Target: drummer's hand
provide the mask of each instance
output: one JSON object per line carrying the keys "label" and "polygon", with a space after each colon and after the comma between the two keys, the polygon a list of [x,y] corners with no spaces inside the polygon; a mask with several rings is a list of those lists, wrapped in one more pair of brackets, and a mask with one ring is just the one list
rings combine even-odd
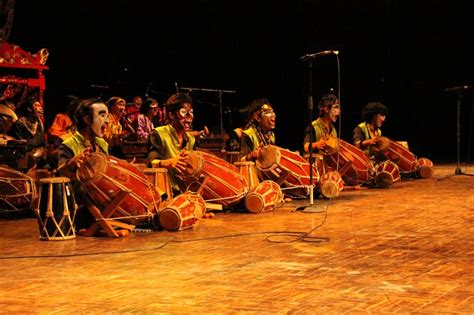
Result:
{"label": "drummer's hand", "polygon": [[319,139],[321,140],[315,142],[313,145],[313,149],[321,150],[325,148],[326,146],[326,140],[323,139]]}
{"label": "drummer's hand", "polygon": [[92,152],[92,148],[91,147],[87,147],[78,155],[74,157],[69,161],[67,167],[73,170],[80,168],[88,158]]}
{"label": "drummer's hand", "polygon": [[365,140],[362,142],[363,146],[365,146],[377,144],[378,140],[378,137],[374,137],[376,138],[373,138]]}
{"label": "drummer's hand", "polygon": [[186,156],[182,155],[179,155],[179,156],[165,160],[162,160],[160,164],[162,168],[172,169],[170,168],[175,169],[180,173],[181,173],[185,170],[186,164]]}

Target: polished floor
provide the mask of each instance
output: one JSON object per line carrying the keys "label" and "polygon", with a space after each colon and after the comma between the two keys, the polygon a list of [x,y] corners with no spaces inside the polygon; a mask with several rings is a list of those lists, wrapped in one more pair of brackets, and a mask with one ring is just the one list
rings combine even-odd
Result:
{"label": "polished floor", "polygon": [[[388,189],[368,189],[356,191],[344,191],[336,200],[315,201],[315,213],[295,211],[296,207],[305,205],[308,201],[292,201],[276,211],[259,214],[217,212],[215,218],[203,219],[197,227],[179,232],[133,233],[123,238],[81,237],[65,241],[39,241],[38,222],[33,218],[0,219],[0,313],[156,313],[179,314],[200,313],[215,314],[278,314],[353,313],[474,313],[474,177],[460,175],[444,178],[454,173],[455,165],[436,165],[434,177],[426,180],[406,180]],[[474,173],[473,167],[466,170]]]}

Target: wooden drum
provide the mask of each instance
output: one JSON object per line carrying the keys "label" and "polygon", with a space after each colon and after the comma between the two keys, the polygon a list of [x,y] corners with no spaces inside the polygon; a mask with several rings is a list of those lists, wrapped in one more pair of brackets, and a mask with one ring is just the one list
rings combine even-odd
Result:
{"label": "wooden drum", "polygon": [[34,210],[38,220],[40,236],[40,240],[66,240],[76,238],[74,223],[75,216],[77,208],[74,197],[71,183],[69,178],[63,177],[53,177],[51,178],[42,178],[39,182],[39,198],[36,206]]}
{"label": "wooden drum", "polygon": [[164,203],[162,208],[159,213],[159,221],[161,226],[165,229],[171,231],[176,231],[194,227],[198,224],[206,211],[206,206],[204,201],[200,194],[188,192],[189,193],[184,193]]}

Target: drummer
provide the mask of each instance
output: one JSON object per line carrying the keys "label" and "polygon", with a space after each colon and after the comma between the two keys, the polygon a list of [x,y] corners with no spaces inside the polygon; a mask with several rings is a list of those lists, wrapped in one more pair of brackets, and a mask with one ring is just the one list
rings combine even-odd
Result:
{"label": "drummer", "polygon": [[90,152],[100,152],[105,154],[109,154],[109,146],[103,137],[109,122],[109,114],[107,106],[101,101],[97,99],[85,99],[80,102],[75,112],[74,119],[77,126],[76,132],[70,137],[63,141],[58,150],[58,172],[63,176],[76,180],[76,170],[85,160]]}
{"label": "drummer", "polygon": [[375,153],[373,149],[377,146],[379,138],[382,134],[381,129],[380,129],[386,118],[389,109],[381,103],[377,102],[370,102],[364,106],[362,112],[362,116],[363,122],[357,125],[353,131],[353,142],[355,146],[364,151],[365,154],[371,158],[374,158]]}
{"label": "drummer", "polygon": [[319,114],[318,118],[312,122],[312,128],[308,127],[305,132],[304,145],[304,151],[309,154],[310,135],[312,138],[312,150],[314,153],[318,153],[325,148],[328,136],[337,137],[337,131],[334,126],[341,112],[340,107],[340,103],[338,97],[331,93],[329,93],[324,95],[318,104]]}
{"label": "drummer", "polygon": [[[76,124],[77,129],[73,135],[63,141],[58,150],[58,167],[57,171],[59,175],[68,177],[74,182],[73,187],[75,196],[79,206],[81,206],[82,190],[77,179],[76,172],[79,167],[86,161],[91,152],[100,152],[104,154],[109,154],[109,146],[106,140],[102,138],[107,128],[109,121],[109,114],[107,106],[101,101],[97,99],[86,99],[80,101],[74,113],[73,119]],[[78,229],[89,227],[94,220],[91,214],[83,207],[79,207],[76,213],[75,223]]]}
{"label": "drummer", "polygon": [[276,115],[272,106],[268,99],[264,98],[260,98],[252,101],[249,106],[249,121],[245,129],[241,134],[241,145],[240,156],[242,161],[255,161],[258,155],[258,151],[262,146],[275,144],[275,135],[273,131],[276,125]]}
{"label": "drummer", "polygon": [[148,149],[148,162],[149,166],[168,169],[173,191],[179,192],[177,175],[185,169],[186,163],[185,150],[195,150],[196,146],[196,140],[192,132],[192,124],[194,119],[192,101],[188,94],[182,93],[178,93],[173,95],[166,101],[165,106],[168,117],[168,124],[161,126],[155,128],[149,136]]}

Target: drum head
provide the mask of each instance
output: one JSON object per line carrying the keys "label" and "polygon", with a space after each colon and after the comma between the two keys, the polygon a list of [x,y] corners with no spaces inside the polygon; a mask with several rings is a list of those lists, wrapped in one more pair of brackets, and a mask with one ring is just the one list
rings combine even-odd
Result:
{"label": "drum head", "polygon": [[271,168],[274,164],[278,164],[280,163],[281,155],[279,148],[275,146],[270,145],[264,147],[259,150],[257,159],[256,164],[259,169],[263,170]]}
{"label": "drum head", "polygon": [[190,151],[186,153],[186,164],[185,169],[183,173],[188,176],[198,177],[201,173],[203,169],[204,161],[203,157],[202,157],[199,153]]}
{"label": "drum head", "polygon": [[106,156],[100,153],[91,153],[90,155],[77,171],[77,177],[81,183],[86,184],[84,183],[93,182],[101,178],[105,171],[107,167],[107,163]]}
{"label": "drum head", "polygon": [[390,145],[390,141],[388,138],[384,137],[378,137],[375,145],[371,146],[371,149],[373,153],[384,153],[388,151]]}

